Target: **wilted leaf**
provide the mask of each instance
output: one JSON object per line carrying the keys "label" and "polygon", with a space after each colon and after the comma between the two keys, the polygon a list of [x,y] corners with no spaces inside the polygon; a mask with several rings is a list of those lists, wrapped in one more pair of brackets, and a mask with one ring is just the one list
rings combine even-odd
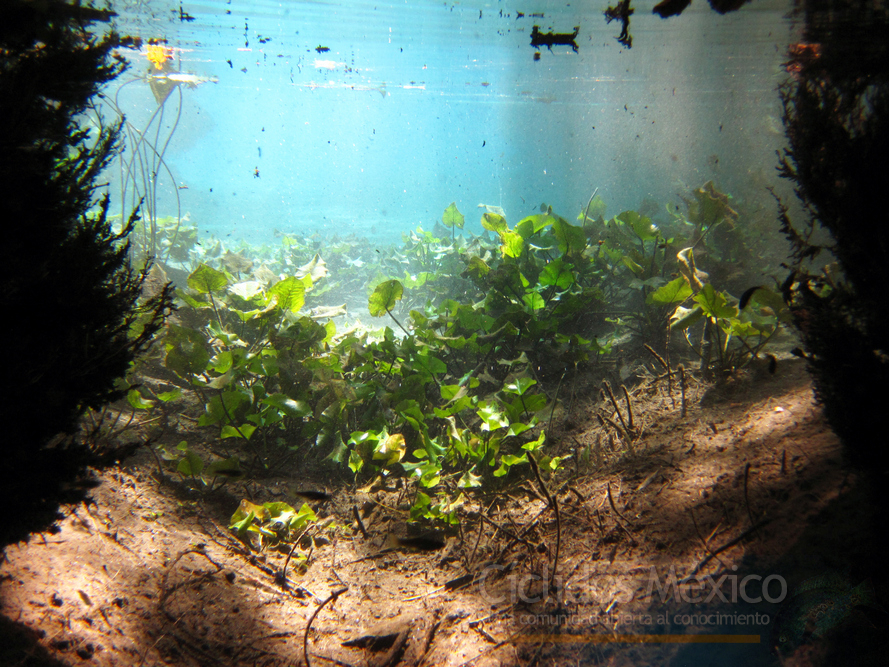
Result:
{"label": "wilted leaf", "polygon": [[241,254],[228,251],[223,255],[221,260],[226,269],[232,273],[237,274],[252,271],[253,267],[253,261],[245,258]]}
{"label": "wilted leaf", "polygon": [[296,272],[296,277],[301,279],[306,276],[310,277],[313,283],[329,275],[329,271],[326,267],[326,264],[317,252],[312,260],[306,264],[298,268]]}

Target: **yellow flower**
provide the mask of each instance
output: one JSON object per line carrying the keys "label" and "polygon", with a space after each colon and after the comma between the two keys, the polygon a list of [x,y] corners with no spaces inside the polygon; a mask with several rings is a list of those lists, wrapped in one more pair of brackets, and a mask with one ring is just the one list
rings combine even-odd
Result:
{"label": "yellow flower", "polygon": [[167,60],[171,59],[171,55],[170,51],[161,45],[147,45],[147,59],[154,64],[155,68],[159,70],[163,69],[164,64]]}

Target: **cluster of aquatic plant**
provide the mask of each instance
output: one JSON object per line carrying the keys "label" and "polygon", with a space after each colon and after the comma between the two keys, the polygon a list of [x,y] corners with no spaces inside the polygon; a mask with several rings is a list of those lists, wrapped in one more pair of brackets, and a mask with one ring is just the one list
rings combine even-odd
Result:
{"label": "cluster of aquatic plant", "polygon": [[113,157],[121,128],[114,124],[100,124],[95,132],[80,123],[98,90],[121,73],[125,64],[111,54],[118,42],[114,35],[98,38],[90,25],[111,20],[112,12],[52,0],[36,3],[15,0],[6,4],[0,34],[0,169],[3,183],[2,218],[11,226],[4,240],[5,259],[0,270],[0,301],[8,318],[3,328],[3,345],[10,353],[3,367],[6,394],[0,408],[5,430],[4,460],[12,473],[0,490],[3,506],[19,508],[4,523],[0,541],[15,541],[50,525],[56,519],[59,502],[78,502],[85,496],[85,466],[111,465],[121,454],[113,445],[59,434],[75,434],[82,413],[124,396],[127,390],[115,384],[138,354],[147,347],[170,305],[170,295],[162,286],[147,300],[142,297],[147,273],[132,268],[127,243],[137,219],[127,211],[121,229],[113,231],[108,214],[108,199],[97,198],[98,177]]}
{"label": "cluster of aquatic plant", "polygon": [[[511,225],[500,212],[487,211],[481,216],[482,236],[460,232],[465,219],[453,203],[432,232],[419,228],[406,234],[400,247],[372,250],[356,241],[334,239],[330,242],[284,234],[278,246],[228,248],[215,238],[187,246],[178,270],[180,309],[167,328],[161,362],[199,395],[205,408],[198,425],[216,429],[226,454],[211,462],[185,450],[162,453],[182,476],[207,487],[228,476],[271,474],[294,458],[321,457],[346,465],[357,476],[405,477],[413,483],[412,518],[454,523],[466,493],[515,474],[530,475],[529,456],[545,471],[557,471],[565,457],[548,446],[545,431],[559,407],[571,405],[576,377],[617,345],[641,350],[643,343],[679,360],[696,357],[704,374],[730,373],[758,355],[785,316],[776,290],[761,286],[741,309],[735,296],[715,287],[696,263],[696,255],[714,258],[733,246],[731,238],[716,243],[721,227],[735,233],[742,222],[727,198],[710,183],[692,193],[695,202],[684,215],[669,207],[661,225],[633,210],[605,219],[605,201],[593,196],[573,223],[546,208]],[[352,308],[382,319],[381,327],[355,320],[341,329],[335,322]],[[346,304],[348,293],[367,295],[361,304]]]}
{"label": "cluster of aquatic plant", "polygon": [[[889,315],[885,290],[889,268],[885,226],[885,195],[889,182],[884,164],[889,138],[889,80],[884,65],[889,53],[885,40],[870,40],[870,30],[886,30],[889,20],[885,7],[876,10],[863,21],[841,2],[836,12],[852,17],[841,25],[825,12],[813,12],[802,42],[790,46],[788,68],[793,75],[781,88],[788,147],[781,155],[781,175],[793,181],[806,213],[794,221],[786,207],[781,207],[782,228],[792,245],[790,272],[783,287],[813,375],[818,398],[823,402],[826,417],[847,446],[851,458],[866,469],[884,471],[889,461],[889,450],[871,435],[882,427],[881,415],[889,395]],[[853,48],[857,58],[844,57]]]}

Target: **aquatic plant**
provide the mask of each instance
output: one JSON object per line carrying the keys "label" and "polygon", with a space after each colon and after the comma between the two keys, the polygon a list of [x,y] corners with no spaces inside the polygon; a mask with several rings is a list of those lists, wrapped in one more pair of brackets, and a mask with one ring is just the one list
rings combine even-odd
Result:
{"label": "aquatic plant", "polygon": [[[181,72],[181,61],[178,70],[173,69],[173,50],[158,40],[149,40],[145,55],[149,64],[146,71],[120,84],[112,97],[100,96],[119,118],[123,126],[124,141],[118,162],[119,176],[121,219],[126,218],[126,212],[140,206],[143,221],[133,236],[136,246],[134,250],[143,261],[152,257],[162,262],[181,254],[188,243],[179,239],[182,216],[179,188],[165,159],[168,149],[181,119],[183,99],[181,87],[183,83],[193,87],[211,79]],[[139,127],[129,119],[121,104],[121,94],[136,84],[147,85],[155,98],[157,105],[143,126]],[[159,191],[164,180],[175,199],[175,216],[162,216],[158,204]],[[174,104],[172,124],[165,128],[165,121],[168,114],[168,104]],[[99,108],[93,108],[97,125],[101,126],[101,114]]]}
{"label": "aquatic plant", "polygon": [[[886,40],[871,37],[889,26],[889,16],[883,6],[862,17],[851,4],[842,2],[808,13],[804,41],[790,46],[788,70],[792,75],[781,88],[788,147],[781,155],[781,175],[793,181],[806,209],[806,220],[793,221],[785,205],[779,208],[782,229],[792,244],[793,254],[783,291],[804,344],[806,357],[815,379],[816,393],[834,430],[842,438],[852,459],[860,465],[883,472],[889,467],[889,449],[871,436],[882,429],[881,415],[889,398],[889,306],[884,289],[889,280],[889,256],[885,229],[886,193],[889,188],[885,159],[889,145],[889,77],[885,66],[889,53]],[[817,238],[826,229],[831,241],[820,244]]]}
{"label": "aquatic plant", "polygon": [[87,410],[125,396],[128,389],[115,383],[127,373],[135,356],[149,345],[171,304],[169,289],[160,285],[150,298],[142,299],[148,269],[136,270],[129,264],[127,238],[138,216],[128,214],[120,232],[113,231],[108,216],[108,197],[95,202],[96,178],[114,155],[120,126],[101,124],[97,133],[78,124],[99,88],[123,72],[124,62],[112,56],[116,36],[95,37],[88,25],[109,20],[112,13],[54,0],[38,3],[14,1],[0,26],[0,180],[4,185],[2,218],[15,222],[4,239],[7,256],[0,270],[0,302],[5,313],[12,315],[2,329],[2,346],[13,353],[4,365],[5,398],[0,405],[0,414],[5,430],[4,462],[15,472],[0,489],[0,503],[18,509],[4,525],[0,540],[22,540],[30,531],[45,529],[56,517],[59,502],[76,502],[85,494],[84,467],[107,465],[125,453],[101,443],[55,436],[76,433],[78,418]]}

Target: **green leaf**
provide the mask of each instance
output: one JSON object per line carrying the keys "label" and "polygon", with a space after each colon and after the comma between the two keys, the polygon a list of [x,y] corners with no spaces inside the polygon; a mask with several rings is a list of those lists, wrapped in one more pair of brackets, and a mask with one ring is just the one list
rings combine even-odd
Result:
{"label": "green leaf", "polygon": [[255,513],[252,510],[242,517],[237,513],[233,516],[229,528],[235,530],[240,537],[244,537],[246,533],[252,526],[255,519]]}
{"label": "green leaf", "polygon": [[307,279],[311,285],[311,278],[298,278],[291,276],[274,284],[268,291],[267,296],[270,306],[273,299],[277,298],[277,306],[285,310],[289,310],[296,312],[302,308],[305,302],[306,284]]}
{"label": "green leaf", "polygon": [[545,303],[542,296],[536,291],[527,291],[523,296],[523,302],[532,310],[539,310],[545,307]]}
{"label": "green leaf", "polygon": [[291,518],[289,527],[292,532],[296,532],[300,531],[311,521],[317,521],[318,517],[308,504],[304,503],[296,514]]}
{"label": "green leaf", "polygon": [[509,231],[507,223],[504,217],[498,213],[485,212],[482,216],[481,221],[482,228],[501,234]]}
{"label": "green leaf", "polygon": [[183,457],[179,462],[177,466],[177,472],[185,476],[189,476],[196,477],[200,475],[204,466],[203,462],[199,455],[187,448]]}
{"label": "green leaf", "polygon": [[185,377],[203,372],[206,368],[210,355],[206,339],[203,334],[195,330],[171,324],[167,325],[167,334],[164,341],[167,352],[164,365],[181,377]]}
{"label": "green leaf", "polygon": [[534,424],[528,424],[521,422],[514,422],[511,423],[506,435],[509,436],[516,436],[532,428],[533,428]]}
{"label": "green leaf", "polygon": [[356,450],[352,450],[349,455],[348,465],[353,473],[357,473],[363,468],[364,462],[361,456]]}
{"label": "green leaf", "polygon": [[474,474],[472,470],[467,470],[457,482],[457,486],[460,488],[477,488],[482,486],[483,480],[481,476]]}
{"label": "green leaf", "polygon": [[643,241],[653,240],[658,237],[658,230],[657,226],[653,224],[650,218],[640,215],[637,211],[626,211],[618,215],[617,219],[628,225],[639,238]]}
{"label": "green leaf", "polygon": [[377,461],[382,461],[382,465],[387,467],[393,465],[401,460],[404,456],[406,452],[406,443],[403,434],[391,434],[376,447],[373,454],[373,459]]}
{"label": "green leaf", "polygon": [[182,396],[182,391],[179,387],[174,389],[166,392],[162,392],[157,394],[158,399],[163,402],[167,402],[178,399]]}
{"label": "green leaf", "polygon": [[143,398],[139,391],[133,387],[127,394],[128,403],[136,410],[144,410],[149,409],[154,405],[154,401]]}
{"label": "green leaf", "polygon": [[761,287],[752,294],[751,301],[758,303],[762,306],[770,308],[781,322],[788,324],[792,323],[792,316],[788,307],[780,293],[768,287]]}
{"label": "green leaf", "polygon": [[729,305],[725,293],[717,293],[711,284],[707,283],[693,299],[701,305],[705,315],[715,318],[722,318],[726,319],[737,318],[739,313],[737,307],[733,305]]}
{"label": "green leaf", "polygon": [[239,460],[235,455],[226,459],[214,461],[208,465],[205,472],[209,476],[222,477],[232,479],[238,479],[244,476],[244,473],[240,467]]}
{"label": "green leaf", "polygon": [[697,305],[692,308],[685,308],[681,306],[677,307],[670,319],[670,331],[683,330],[693,325],[703,317],[704,313],[701,306]]}
{"label": "green leaf", "polygon": [[516,231],[526,240],[546,227],[553,224],[557,220],[556,216],[545,213],[528,216],[516,225]]}
{"label": "green leaf", "polygon": [[230,424],[222,427],[220,438],[227,438],[232,437],[241,438],[245,438],[249,440],[253,433],[257,427],[254,425],[246,423],[237,428]]}
{"label": "green leaf", "polygon": [[190,288],[200,293],[210,293],[223,289],[229,282],[226,275],[204,264],[200,264],[187,278],[187,283]]}
{"label": "green leaf", "polygon": [[482,430],[487,431],[492,431],[509,426],[509,421],[496,405],[492,403],[482,402],[477,412],[478,416],[482,419]]}
{"label": "green leaf", "polygon": [[647,303],[652,304],[664,305],[683,301],[692,295],[692,290],[687,281],[684,277],[680,276],[675,279],[660,287],[649,295],[646,300]]}
{"label": "green leaf", "polygon": [[262,403],[273,406],[277,408],[288,416],[292,418],[300,419],[313,413],[312,407],[304,401],[298,401],[291,398],[282,393],[275,393],[263,398]]}
{"label": "green leaf", "polygon": [[410,510],[410,518],[413,520],[417,520],[425,517],[431,505],[431,498],[426,494],[422,492],[418,492],[414,504]]}
{"label": "green leaf", "polygon": [[464,216],[458,210],[455,202],[452,202],[445,210],[443,214],[442,221],[445,226],[449,228],[457,227],[458,228],[463,229],[465,220]]}
{"label": "green leaf", "polygon": [[371,315],[375,317],[383,316],[394,308],[396,302],[402,299],[404,289],[402,283],[397,280],[389,280],[379,284],[369,298],[368,307]]}
{"label": "green leaf", "polygon": [[473,278],[478,279],[486,276],[491,271],[490,266],[477,256],[473,256],[469,260],[467,264],[466,274]]}
{"label": "green leaf", "polygon": [[587,247],[586,236],[582,228],[571,224],[560,217],[555,217],[553,224],[553,231],[559,243],[559,250],[564,254],[577,254],[582,252]]}
{"label": "green leaf", "polygon": [[211,361],[210,367],[216,372],[220,374],[226,374],[232,367],[234,360],[233,352],[229,350],[222,351]]}
{"label": "green leaf", "polygon": [[623,256],[621,259],[624,264],[635,274],[640,277],[645,271],[645,269],[631,258],[628,256]]}
{"label": "green leaf", "polygon": [[518,233],[506,231],[500,234],[502,243],[501,247],[501,251],[505,257],[517,258],[521,256],[525,243],[523,238]]}
{"label": "green leaf", "polygon": [[539,450],[544,444],[546,435],[545,432],[542,432],[536,441],[526,443],[522,445],[522,449],[532,452]]}
{"label": "green leaf", "polygon": [[550,286],[555,286],[564,290],[571,286],[575,281],[572,264],[564,262],[560,257],[546,264],[540,274],[538,279],[541,285]]}
{"label": "green leaf", "polygon": [[510,393],[520,396],[526,393],[528,389],[536,384],[536,380],[529,377],[517,377],[514,381],[509,383],[504,386],[504,390]]}

